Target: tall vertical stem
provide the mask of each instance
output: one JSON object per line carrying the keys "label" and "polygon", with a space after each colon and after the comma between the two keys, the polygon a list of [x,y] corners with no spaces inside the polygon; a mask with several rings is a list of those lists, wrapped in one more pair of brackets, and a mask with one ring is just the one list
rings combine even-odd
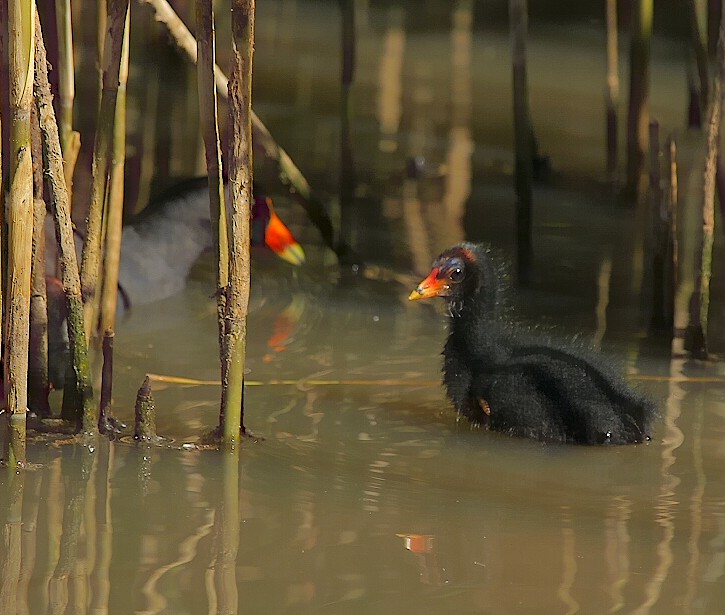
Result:
{"label": "tall vertical stem", "polygon": [[73,130],[73,119],[75,92],[75,81],[74,74],[75,68],[73,50],[72,19],[71,4],[70,0],[55,0],[58,43],[58,62],[60,99],[59,110],[59,130],[64,160],[64,166],[67,188],[71,190],[73,174],[80,146],[80,134]]}
{"label": "tall vertical stem", "polygon": [[251,111],[252,69],[255,23],[255,0],[232,0],[232,30],[233,42],[229,93],[232,134],[230,149],[230,183],[232,200],[230,272],[226,321],[226,336],[225,350],[229,359],[229,369],[224,387],[228,387],[225,398],[223,433],[224,441],[230,445],[235,445],[244,429],[243,418],[243,386],[246,345],[246,325],[250,288],[250,230],[252,187],[252,120]]}
{"label": "tall vertical stem", "polygon": [[43,141],[43,164],[55,226],[56,237],[61,253],[60,266],[62,282],[68,309],[68,335],[72,358],[72,382],[65,382],[62,416],[66,419],[81,422],[84,433],[94,434],[97,424],[97,412],[93,402],[93,394],[87,350],[79,273],[71,220],[69,198],[63,170],[63,161],[47,71],[47,59],[39,22],[36,26],[36,56],[35,99]]}
{"label": "tall vertical stem", "polygon": [[8,10],[9,36],[8,42],[10,85],[10,194],[8,202],[8,249],[6,310],[5,319],[4,379],[7,410],[10,422],[8,459],[10,467],[25,463],[25,432],[26,424],[30,294],[33,215],[33,181],[31,147],[31,113],[34,55],[35,6],[33,0],[18,0],[9,2]]}
{"label": "tall vertical stem", "polygon": [[126,145],[126,98],[129,58],[129,37],[130,9],[126,15],[119,75],[119,84],[116,103],[113,142],[113,154],[110,171],[110,181],[104,251],[104,274],[101,301],[101,331],[115,329],[120,262],[124,196],[124,176]]}
{"label": "tall vertical stem", "polygon": [[[225,340],[225,321],[227,294],[227,289],[229,282],[229,254],[227,214],[222,174],[221,152],[219,135],[217,95],[214,75],[215,59],[215,36],[212,0],[196,0],[198,89],[200,120],[205,149],[205,156],[209,180],[210,212],[212,224],[212,232],[217,266],[216,279],[217,313],[219,338],[221,373],[221,381],[226,383],[229,364],[228,357],[224,350]],[[221,411],[224,412],[226,390],[222,387]],[[224,423],[223,415],[220,419],[220,426]]]}
{"label": "tall vertical stem", "polygon": [[124,32],[129,4],[129,0],[108,0],[108,35],[104,49],[103,87],[94,144],[92,171],[91,200],[87,220],[87,233],[82,254],[81,275],[81,286],[83,295],[86,335],[89,339],[94,326],[96,314],[96,304],[95,300],[100,269],[103,212],[113,151],[112,149]]}

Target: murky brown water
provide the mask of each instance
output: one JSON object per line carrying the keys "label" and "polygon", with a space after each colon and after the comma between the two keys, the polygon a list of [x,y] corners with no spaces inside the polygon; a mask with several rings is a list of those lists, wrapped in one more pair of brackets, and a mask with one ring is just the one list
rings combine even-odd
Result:
{"label": "murky brown water", "polygon": [[[407,33],[400,9],[362,12],[354,142],[359,184],[352,242],[363,256],[386,267],[378,278],[341,281],[313,231],[295,228],[308,250],[309,267],[298,272],[265,257],[256,262],[248,351],[247,426],[264,441],[245,443],[239,458],[217,451],[177,450],[217,422],[217,386],[154,383],[159,432],[173,439],[173,449],[139,449],[127,442],[104,443],[97,451],[33,444],[28,457],[39,464],[15,485],[1,472],[0,613],[162,613],[172,615],[211,613],[721,613],[725,608],[725,367],[673,360],[646,340],[639,305],[640,263],[634,212],[616,210],[594,181],[603,175],[600,35],[572,41],[565,31],[546,32],[533,39],[532,97],[541,143],[562,178],[536,192],[535,284],[516,300],[525,317],[591,336],[624,363],[635,382],[660,401],[662,418],[649,445],[607,449],[547,446],[486,433],[457,422],[439,386],[440,352],[445,333],[439,306],[408,304],[407,292],[440,248],[462,238],[487,239],[509,254],[513,238],[509,143],[507,41],[504,35],[467,31],[466,2],[459,2],[454,27]],[[286,1],[260,4],[257,51],[258,111],[310,176],[334,194],[337,150],[336,88],[338,16],[334,4]],[[146,372],[212,381],[218,377],[215,316],[202,266],[183,295],[132,310],[117,331],[115,406],[120,418],[131,419],[134,393]],[[683,107],[681,60],[667,44],[658,42],[656,75],[662,121],[678,127]],[[423,154],[434,171],[419,181],[404,177],[405,157]],[[304,216],[290,203],[282,205],[293,224]]]}

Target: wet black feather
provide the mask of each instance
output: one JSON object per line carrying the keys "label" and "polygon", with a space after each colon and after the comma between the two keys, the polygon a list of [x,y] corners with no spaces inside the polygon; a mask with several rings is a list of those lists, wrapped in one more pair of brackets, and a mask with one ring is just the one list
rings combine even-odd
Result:
{"label": "wet black feather", "polygon": [[641,442],[649,439],[649,428],[655,413],[655,405],[629,385],[619,371],[599,353],[576,343],[539,336],[512,322],[501,308],[504,285],[500,271],[485,246],[465,243],[446,250],[433,264],[443,270],[451,259],[463,260],[465,267],[463,279],[459,283],[451,284],[448,296],[449,334],[444,350],[443,381],[452,404],[461,415],[492,430],[543,441],[588,444],[621,444]]}

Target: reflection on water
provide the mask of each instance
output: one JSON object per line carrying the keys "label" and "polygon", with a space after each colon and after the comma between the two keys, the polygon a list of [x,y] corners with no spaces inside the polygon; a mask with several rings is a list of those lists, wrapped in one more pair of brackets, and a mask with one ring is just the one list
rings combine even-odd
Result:
{"label": "reflection on water", "polygon": [[[385,289],[368,289],[368,302],[331,293],[329,285],[300,293],[288,305],[284,295],[257,297],[265,309],[255,312],[249,343],[251,367],[246,423],[263,441],[246,443],[238,456],[212,451],[137,448],[125,442],[103,443],[97,451],[34,445],[29,454],[40,465],[14,479],[1,473],[2,527],[0,613],[193,613],[244,612],[558,612],[715,613],[724,609],[725,515],[723,379],[713,370],[681,362],[670,365],[672,379],[651,379],[665,365],[640,359],[641,385],[662,401],[662,421],[651,444],[619,448],[553,447],[483,432],[454,420],[437,382],[442,328],[439,313],[406,305],[404,287],[392,282]],[[148,330],[131,317],[119,333],[121,364],[137,362],[129,382],[153,366],[159,371],[201,378],[212,373],[215,338],[197,339],[190,326],[189,339],[173,342],[176,348],[193,348],[198,362],[155,354],[167,334]],[[192,440],[216,421],[217,387],[168,384],[156,390],[160,429],[180,442]],[[289,332],[286,349],[264,360],[275,319],[294,303],[310,316],[306,327]],[[214,302],[192,288],[183,297],[191,314]],[[132,406],[130,399],[117,401],[122,419]],[[145,339],[144,353],[137,355],[138,340]],[[203,324],[213,332],[212,312]]]}
{"label": "reflection on water", "polygon": [[[630,375],[660,402],[662,417],[651,444],[619,448],[553,447],[482,432],[454,419],[439,384],[444,324],[434,306],[408,305],[407,293],[441,247],[463,238],[488,240],[510,254],[513,198],[510,189],[508,40],[499,33],[473,31],[473,1],[451,3],[449,22],[410,30],[412,2],[373,7],[356,3],[361,22],[352,132],[358,176],[353,246],[380,267],[361,279],[343,279],[291,203],[288,218],[308,251],[309,267],[298,272],[257,254],[248,341],[247,427],[263,439],[245,443],[238,455],[182,448],[216,423],[218,409],[216,323],[209,268],[199,267],[184,294],[130,312],[117,329],[115,407],[121,420],[131,418],[134,392],[147,372],[188,379],[155,383],[158,431],[174,440],[168,449],[137,448],[126,441],[103,443],[96,452],[35,442],[28,451],[36,466],[17,477],[0,471],[0,614],[123,613],[163,614],[236,613],[717,613],[725,611],[725,378],[721,366],[666,359],[642,342],[638,287],[632,288],[633,259],[631,213],[612,214],[610,200],[567,185],[541,187],[536,191],[535,250],[539,258],[534,287],[516,298],[524,317],[592,336],[596,344],[625,361]],[[337,63],[339,18],[335,4],[286,0],[259,4],[256,81],[260,114],[322,188],[335,190]],[[562,173],[591,178],[604,171],[599,61],[590,38],[559,32],[533,42],[532,98],[542,145]],[[684,108],[676,92],[661,111],[670,121]],[[665,74],[682,60],[659,57],[655,74]],[[570,84],[550,79],[565,65],[573,76]]]}

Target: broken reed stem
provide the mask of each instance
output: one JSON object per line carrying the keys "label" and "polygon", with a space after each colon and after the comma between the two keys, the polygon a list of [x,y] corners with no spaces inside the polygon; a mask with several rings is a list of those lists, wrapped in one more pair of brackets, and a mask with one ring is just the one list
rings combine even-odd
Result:
{"label": "broken reed stem", "polygon": [[84,432],[91,435],[95,432],[97,423],[97,411],[93,402],[93,394],[84,323],[79,272],[70,213],[69,199],[63,169],[63,161],[47,71],[48,65],[39,20],[36,24],[35,75],[34,93],[43,141],[43,164],[49,195],[51,211],[54,217],[56,238],[60,251],[60,265],[61,279],[67,303],[68,313],[67,325],[72,364],[68,372],[73,376],[66,379],[63,397],[62,418],[79,422]]}
{"label": "broken reed stem", "polygon": [[[215,56],[215,36],[212,0],[196,0],[196,10],[198,61],[198,87],[200,122],[205,148],[205,156],[209,181],[210,211],[214,247],[217,266],[216,279],[217,312],[220,355],[221,382],[226,382],[229,363],[224,349],[227,290],[229,275],[229,251],[227,214],[222,174],[222,168],[218,121],[217,93],[214,78]],[[225,406],[224,397],[222,397],[221,408]],[[225,420],[220,418],[220,426]],[[224,387],[221,394],[225,395]]]}
{"label": "broken reed stem", "polygon": [[33,0],[17,0],[8,4],[8,29],[10,121],[10,191],[7,205],[8,215],[7,297],[5,318],[4,379],[7,411],[9,418],[8,466],[13,469],[26,463],[26,432],[30,294],[32,246],[33,206],[33,178],[31,148],[31,113],[34,54],[34,23],[36,18]]}
{"label": "broken reed stem", "polygon": [[104,49],[103,84],[93,151],[91,197],[87,221],[87,231],[82,253],[81,276],[81,286],[84,304],[84,313],[87,339],[90,339],[96,323],[96,294],[100,270],[103,212],[113,151],[113,140],[123,41],[127,14],[129,7],[129,0],[108,0],[108,33]]}
{"label": "broken reed stem", "polygon": [[102,348],[103,363],[100,399],[99,430],[102,434],[106,434],[109,423],[109,417],[111,416],[112,402],[113,368],[113,361],[114,331],[110,329],[105,329],[104,334]]}
{"label": "broken reed stem", "polygon": [[[28,408],[41,418],[50,416],[51,412],[48,399],[49,391],[48,360],[48,307],[45,274],[45,228],[46,206],[44,200],[37,197],[34,201],[33,242],[32,240],[33,262],[31,285],[28,384]],[[42,152],[41,158],[36,160],[36,166],[41,168]]]}
{"label": "broken reed stem", "polygon": [[232,134],[230,146],[230,183],[232,199],[230,271],[227,304],[224,351],[229,362],[227,379],[223,384],[222,400],[224,404],[221,409],[223,440],[230,447],[238,443],[244,430],[243,392],[246,344],[246,330],[250,285],[250,228],[252,193],[252,123],[251,119],[252,65],[255,25],[255,0],[232,0],[232,39],[231,78],[229,83],[230,119]]}
{"label": "broken reed stem", "polygon": [[606,33],[607,81],[605,102],[606,106],[606,166],[607,176],[610,182],[614,182],[616,178],[618,142],[618,122],[617,109],[619,102],[618,42],[617,7],[617,0],[606,0]]}
{"label": "broken reed stem", "polygon": [[707,133],[707,146],[704,175],[702,218],[702,233],[700,250],[697,256],[697,283],[690,302],[690,320],[686,333],[686,348],[697,358],[705,359],[708,355],[708,322],[714,236],[716,179],[723,100],[722,85],[725,78],[725,10],[721,18],[718,45],[718,72],[713,85],[708,114]]}
{"label": "broken reed stem", "polygon": [[[344,243],[336,234],[331,220],[324,205],[316,196],[305,177],[285,150],[277,144],[272,135],[256,114],[252,110],[251,117],[254,140],[254,146],[264,159],[274,162],[279,181],[285,186],[304,208],[311,222],[318,228],[325,243],[341,260],[347,256],[354,257],[349,246]],[[166,0],[139,0],[153,7],[156,20],[164,24],[178,47],[182,49],[193,62],[197,62],[197,44],[193,36]],[[228,80],[219,67],[215,65],[214,72],[218,94],[224,98],[228,98]]]}
{"label": "broken reed stem", "polygon": [[653,0],[634,0],[632,5],[629,100],[627,122],[627,157],[624,196],[636,201],[639,195],[640,180],[644,167],[647,148],[647,138],[649,118],[648,102],[649,91],[650,52],[653,10]]}
{"label": "broken reed stem", "polygon": [[531,234],[533,165],[532,156],[534,149],[532,141],[533,137],[529,106],[526,61],[526,43],[528,18],[526,0],[509,0],[512,53],[513,108],[514,118],[515,160],[515,190],[517,198],[517,269],[519,284],[526,285],[530,279],[532,255]]}
{"label": "broken reed stem", "polygon": [[110,182],[106,220],[106,227],[104,247],[104,261],[101,300],[101,330],[115,329],[116,320],[122,236],[124,189],[124,175],[126,147],[126,103],[129,57],[129,36],[130,10],[126,14],[119,75],[119,83],[117,95],[112,149],[113,153],[110,170]]}
{"label": "broken reed stem", "polygon": [[135,408],[135,418],[134,439],[139,442],[144,443],[155,443],[158,439],[156,432],[156,425],[155,406],[151,389],[150,379],[147,375],[137,393]]}

